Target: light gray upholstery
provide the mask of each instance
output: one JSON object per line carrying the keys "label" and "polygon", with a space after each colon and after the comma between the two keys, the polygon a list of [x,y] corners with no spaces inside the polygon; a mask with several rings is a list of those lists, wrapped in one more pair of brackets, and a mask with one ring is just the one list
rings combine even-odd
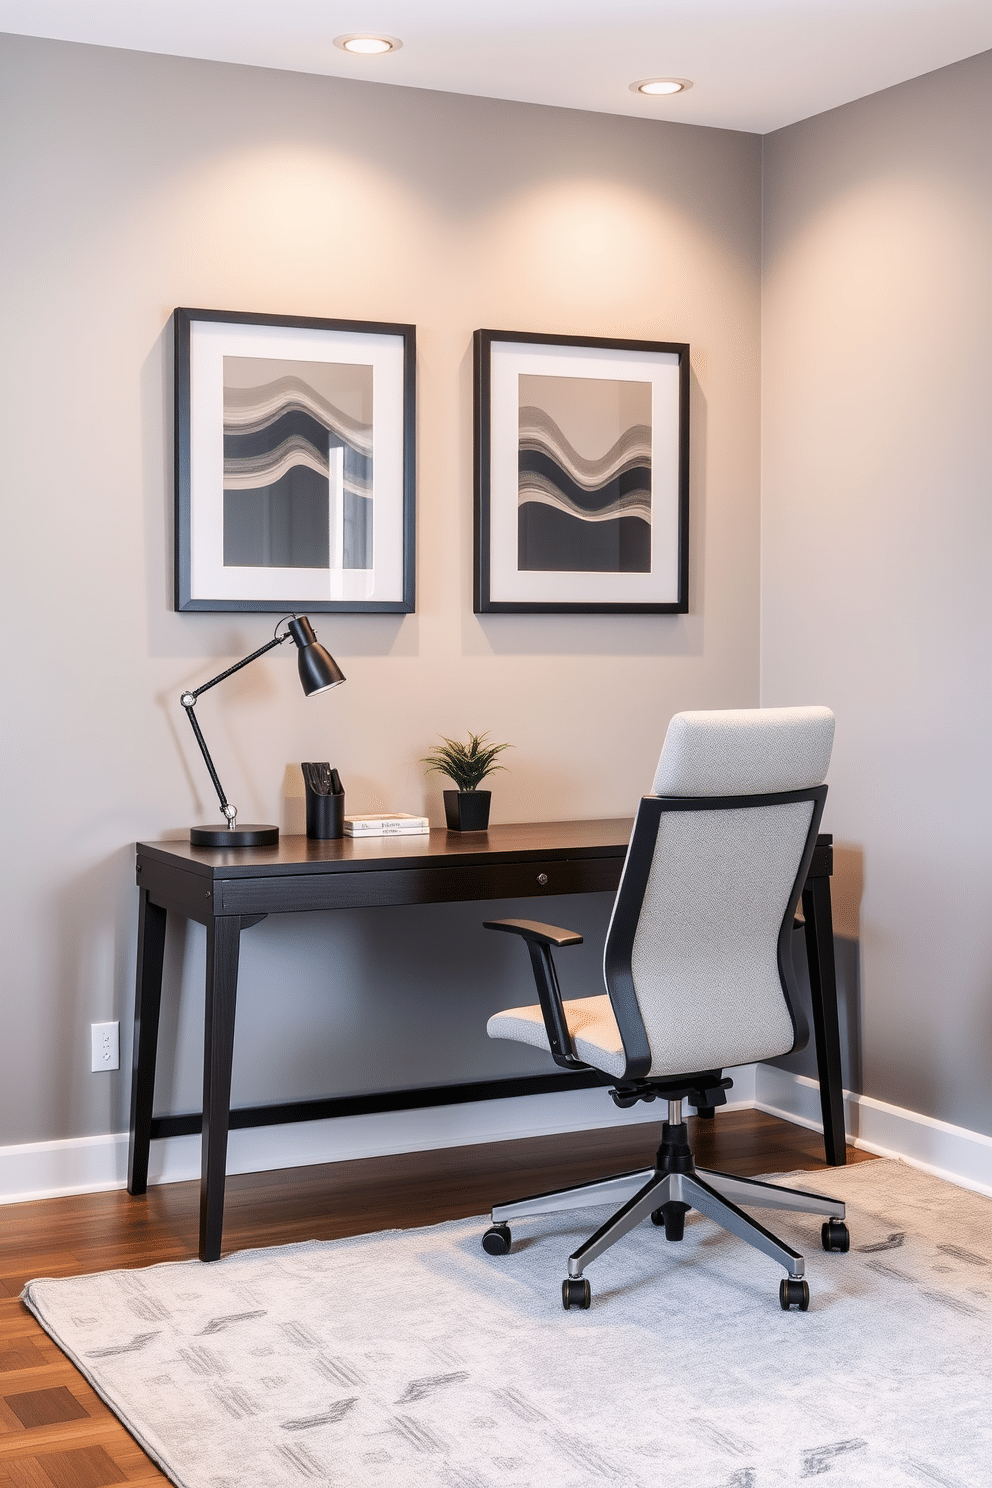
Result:
{"label": "light gray upholstery", "polygon": [[794,1028],[782,991],[777,958],[778,936],[786,904],[796,878],[812,814],[812,803],[802,802],[761,808],[667,813],[663,817],[631,955],[634,989],[653,1057],[649,1076],[661,1077],[706,1068],[739,1065],[784,1054],[794,1046]]}
{"label": "light gray upholstery", "polygon": [[[663,811],[631,956],[634,991],[651,1052],[649,1079],[732,1066],[782,1055],[793,1047],[794,1031],[778,967],[778,934],[798,872],[812,817],[812,801],[726,808]],[[655,777],[655,794],[669,797],[748,796],[808,789],[823,782],[830,758],[835,719],[827,707],[682,713],[672,718]],[[579,1059],[613,1077],[623,1077],[626,1057],[610,1000],[605,995],[563,1003]],[[537,1005],[497,1013],[487,1024],[488,1034],[550,1048],[541,1011]]]}
{"label": "light gray upholstery", "polygon": [[834,732],[834,716],[827,707],[699,711],[676,714],[669,725],[653,783],[653,794],[664,796],[696,796],[762,794],[802,789],[823,783],[829,764]]}

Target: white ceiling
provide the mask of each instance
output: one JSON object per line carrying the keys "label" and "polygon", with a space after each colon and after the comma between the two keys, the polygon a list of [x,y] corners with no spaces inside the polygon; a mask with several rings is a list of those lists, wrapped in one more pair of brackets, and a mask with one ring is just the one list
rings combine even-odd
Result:
{"label": "white ceiling", "polygon": [[[0,0],[0,31],[612,113],[755,131],[767,132],[992,47],[992,0]],[[334,36],[366,30],[397,36],[404,44],[398,52],[375,58],[354,57],[333,46]],[[630,82],[655,75],[691,78],[694,89],[676,97],[648,99],[629,91]]]}

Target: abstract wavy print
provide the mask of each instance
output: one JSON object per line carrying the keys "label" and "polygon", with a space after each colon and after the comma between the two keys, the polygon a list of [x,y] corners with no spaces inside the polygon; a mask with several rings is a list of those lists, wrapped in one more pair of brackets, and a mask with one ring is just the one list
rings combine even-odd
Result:
{"label": "abstract wavy print", "polygon": [[267,567],[325,569],[372,569],[372,563],[372,367],[346,364],[287,362],[270,359],[224,357],[224,565],[230,567]]}
{"label": "abstract wavy print", "polygon": [[522,571],[631,573],[651,571],[651,384],[587,378],[520,375],[519,380],[518,523],[518,569]]}

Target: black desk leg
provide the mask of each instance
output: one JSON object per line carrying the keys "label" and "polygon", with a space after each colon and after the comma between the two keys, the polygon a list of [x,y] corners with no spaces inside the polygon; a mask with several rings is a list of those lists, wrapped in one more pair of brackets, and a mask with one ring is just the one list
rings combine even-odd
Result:
{"label": "black desk leg", "polygon": [[207,927],[202,1136],[199,1255],[202,1262],[217,1260],[221,1253],[235,1022],[240,935],[242,924],[241,916],[216,917]]}
{"label": "black desk leg", "polygon": [[164,908],[151,902],[147,890],[140,891],[129,1139],[128,1190],[133,1196],[146,1193],[161,999],[167,913]]}
{"label": "black desk leg", "polygon": [[808,878],[802,896],[815,1044],[819,1075],[820,1095],[826,1161],[832,1165],[844,1165],[847,1160],[832,918],[829,877]]}

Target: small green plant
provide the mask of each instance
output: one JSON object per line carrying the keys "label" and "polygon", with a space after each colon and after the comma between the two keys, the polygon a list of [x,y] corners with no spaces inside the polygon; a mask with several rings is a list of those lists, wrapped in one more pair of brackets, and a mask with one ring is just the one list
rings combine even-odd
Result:
{"label": "small green plant", "polygon": [[488,734],[476,735],[469,733],[468,744],[442,736],[443,744],[436,746],[420,762],[427,766],[427,773],[438,772],[450,778],[459,791],[474,791],[490,773],[507,768],[494,762],[499,753],[513,746],[507,743],[487,744]]}

